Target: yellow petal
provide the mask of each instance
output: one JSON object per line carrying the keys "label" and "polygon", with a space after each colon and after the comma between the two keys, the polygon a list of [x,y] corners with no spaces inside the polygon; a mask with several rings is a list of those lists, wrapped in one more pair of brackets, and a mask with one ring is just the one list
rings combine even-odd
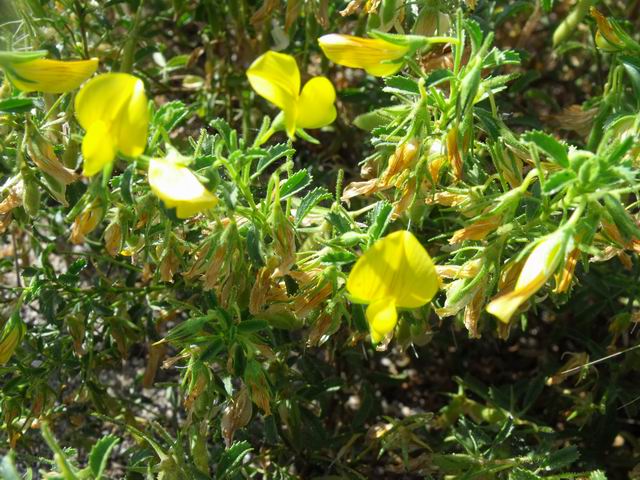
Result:
{"label": "yellow petal", "polygon": [[397,72],[403,65],[400,59],[409,52],[409,45],[399,45],[380,39],[367,39],[348,35],[330,34],[320,37],[319,44],[326,56],[333,62],[347,67],[364,69],[370,74],[376,76],[387,76]]}
{"label": "yellow petal", "polygon": [[359,258],[349,276],[347,282],[347,289],[356,302],[371,303],[385,298],[394,300],[396,306],[402,308],[416,308],[424,305],[432,299],[439,287],[439,282],[432,259],[412,233],[405,231],[397,231],[379,240]]}
{"label": "yellow petal", "polygon": [[392,299],[386,298],[372,303],[366,308],[366,315],[371,331],[372,339],[374,343],[378,343],[389,333],[394,329],[397,323],[397,313],[395,304]]}
{"label": "yellow petal", "polygon": [[31,61],[7,64],[3,67],[10,80],[16,87],[25,92],[37,91],[47,93],[63,93],[76,89],[88,78],[95,73],[98,65],[98,59],[94,58],[89,60],[65,61],[46,59],[36,59]]}
{"label": "yellow petal", "polygon": [[95,121],[87,131],[82,142],[82,152],[84,160],[83,169],[84,176],[92,176],[100,172],[105,166],[114,160],[116,153],[116,149],[107,124],[101,121]]}
{"label": "yellow petal", "polygon": [[295,124],[297,100],[300,92],[300,74],[295,60],[292,56],[272,51],[268,51],[254,61],[247,71],[248,80],[254,90],[261,96],[281,109],[285,115],[285,125],[288,133],[291,137],[295,130]]}
{"label": "yellow petal", "polygon": [[[97,76],[85,84],[78,93],[75,102],[76,115],[81,126],[87,131],[87,135],[92,131],[95,124],[100,124],[100,128],[105,138],[105,142],[112,146],[115,152],[119,151],[128,156],[137,156],[143,153],[146,144],[149,119],[147,100],[142,81],[134,76],[122,73],[110,73]],[[112,161],[115,154],[110,157]]]}
{"label": "yellow petal", "polygon": [[306,83],[302,90],[298,103],[298,114],[296,126],[300,128],[320,128],[330,124],[336,119],[336,110],[334,104],[336,97],[335,89],[330,81],[324,77],[314,77]]}
{"label": "yellow petal", "polygon": [[188,168],[163,159],[151,159],[149,166],[148,179],[151,189],[165,204],[169,208],[176,208],[176,215],[180,218],[186,218],[211,208],[218,202],[217,197],[208,191]]}
{"label": "yellow petal", "polygon": [[[504,323],[508,323],[512,317],[522,304],[528,300],[529,296],[526,292],[518,291],[513,291],[497,298],[489,303],[486,308],[487,312],[495,316]],[[532,294],[536,292],[531,292]]]}
{"label": "yellow petal", "polygon": [[539,290],[541,289],[557,269],[563,257],[569,238],[565,232],[561,230],[550,235],[536,245],[527,259],[518,277],[514,290],[495,299],[487,305],[486,310],[507,324],[517,309]]}
{"label": "yellow petal", "polygon": [[86,83],[77,94],[75,101],[75,113],[81,126],[87,131],[92,123],[99,120],[109,124],[113,122],[120,114],[132,97],[135,91],[140,88],[141,80],[134,76],[123,73],[109,73],[96,76]]}
{"label": "yellow petal", "polygon": [[133,157],[137,157],[143,153],[147,142],[147,135],[149,120],[148,102],[142,81],[138,80],[136,83],[129,100],[117,118],[114,122],[117,133],[117,146],[119,151],[128,156]]}
{"label": "yellow petal", "polygon": [[523,289],[530,285],[537,286],[536,290],[542,287],[551,276],[557,268],[561,260],[561,256],[564,252],[564,246],[566,242],[566,235],[562,232],[556,232],[537,244],[533,249],[531,253],[528,257],[521,271],[516,284],[515,290]]}

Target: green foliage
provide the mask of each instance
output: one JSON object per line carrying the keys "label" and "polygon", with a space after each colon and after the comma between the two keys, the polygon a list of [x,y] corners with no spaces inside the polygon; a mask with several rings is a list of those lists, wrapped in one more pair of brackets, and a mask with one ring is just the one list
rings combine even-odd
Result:
{"label": "green foliage", "polygon": [[[100,71],[128,71],[145,81],[151,112],[146,151],[135,159],[120,154],[112,167],[91,178],[81,177],[83,132],[74,116],[74,92],[57,95],[19,92],[4,76],[0,96],[0,438],[4,445],[0,477],[10,479],[444,478],[565,479],[635,478],[640,461],[636,423],[640,394],[636,323],[640,317],[638,195],[640,60],[637,33],[638,1],[437,0],[364,2],[312,0],[54,2],[21,0],[0,5],[0,51],[41,50],[51,58],[100,58]],[[386,235],[401,228],[412,231],[437,263],[442,289],[430,305],[400,312],[396,331],[375,348],[370,343],[365,306],[351,302],[344,284],[360,254]],[[278,132],[277,110],[252,92],[244,73],[253,60],[270,48],[294,55],[304,79],[325,74],[337,88],[338,120],[322,130],[298,131],[295,141]],[[408,33],[413,43],[399,73],[380,79],[326,61],[316,38],[337,32],[395,40]],[[184,220],[153,193],[148,180],[149,162],[175,154],[218,201],[213,208]],[[513,316],[502,321],[486,312],[487,305],[518,288],[520,271],[544,239],[559,231],[567,234],[554,267],[541,257],[537,271],[543,278],[529,290]]]}

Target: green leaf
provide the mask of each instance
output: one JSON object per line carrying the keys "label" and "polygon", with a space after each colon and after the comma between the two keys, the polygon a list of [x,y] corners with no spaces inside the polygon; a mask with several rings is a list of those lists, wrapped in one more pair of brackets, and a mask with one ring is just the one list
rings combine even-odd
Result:
{"label": "green leaf", "polygon": [[[353,120],[353,124],[360,129],[367,131],[371,131],[377,128],[383,127],[393,120],[406,116],[409,112],[409,107],[404,105],[395,106],[377,109],[360,115]],[[452,76],[449,71],[450,76]]]}
{"label": "green leaf", "polygon": [[245,441],[235,443],[221,455],[220,459],[217,465],[216,475],[216,479],[220,480],[223,479],[228,478],[237,470],[246,454],[253,450],[250,444]]}
{"label": "green leaf", "polygon": [[26,112],[30,110],[35,107],[33,99],[29,98],[11,98],[9,99],[0,101],[0,113],[21,113]]}
{"label": "green leaf", "polygon": [[624,157],[633,146],[635,142],[635,137],[629,136],[616,145],[608,154],[606,159],[607,165],[617,165],[621,162]]}
{"label": "green leaf", "polygon": [[251,225],[247,232],[247,248],[249,256],[252,262],[259,266],[264,266],[263,252],[261,238],[258,229],[256,229],[255,225]]}
{"label": "green leaf", "polygon": [[336,230],[339,234],[343,234],[352,230],[353,225],[351,219],[347,215],[342,209],[336,209],[328,212],[326,216],[327,220]]}
{"label": "green leaf", "polygon": [[154,124],[162,127],[166,132],[170,132],[173,130],[191,114],[190,109],[180,101],[171,101],[159,107],[154,116],[153,119]]}
{"label": "green leaf", "polygon": [[433,87],[438,85],[455,77],[455,76],[450,70],[444,69],[438,69],[430,73],[425,80],[425,88]]}
{"label": "green leaf", "polygon": [[199,360],[205,363],[210,362],[216,359],[221,352],[225,349],[226,345],[223,339],[219,337],[215,337],[210,339],[209,343],[202,346],[203,348],[199,356]]}
{"label": "green leaf", "polygon": [[632,57],[624,55],[622,55],[619,57],[631,82],[632,87],[634,92],[634,97],[636,100],[636,105],[640,97],[640,64],[637,58]]}
{"label": "green leaf", "polygon": [[577,178],[575,174],[571,171],[567,170],[556,172],[549,176],[544,185],[543,193],[547,195],[553,195],[565,188],[570,184],[575,182]]}
{"label": "green leaf", "polygon": [[312,178],[307,170],[303,169],[298,171],[288,178],[280,188],[280,199],[282,200],[290,196],[291,196],[307,187],[311,182]]}
{"label": "green leaf", "polygon": [[578,460],[580,456],[578,449],[574,446],[571,446],[552,453],[544,458],[542,465],[545,468],[549,470],[557,470],[568,467]]}
{"label": "green leaf", "polygon": [[78,472],[74,465],[70,463],[65,453],[59,445],[52,433],[47,423],[43,423],[41,427],[41,433],[45,441],[49,447],[54,453],[54,460],[64,480],[79,480],[78,476]]}
{"label": "green leaf", "polygon": [[167,61],[165,67],[172,68],[179,68],[183,67],[187,65],[189,59],[189,55],[176,55]]}
{"label": "green leaf", "polygon": [[67,273],[71,275],[78,275],[81,271],[85,269],[87,265],[87,260],[84,258],[79,258],[68,267]]}
{"label": "green leaf", "polygon": [[568,169],[569,165],[569,160],[567,151],[567,147],[548,134],[538,131],[534,131],[523,134],[523,140],[534,143],[537,147],[545,153],[557,164]]}
{"label": "green leaf", "polygon": [[212,320],[212,316],[205,316],[201,317],[196,317],[188,319],[172,328],[165,337],[165,340],[171,342],[179,342],[191,339],[191,338],[200,334],[204,326]]}
{"label": "green leaf", "polygon": [[353,262],[357,259],[356,255],[350,252],[346,251],[334,251],[328,253],[324,255],[320,258],[321,262],[325,264],[332,264],[339,265],[348,264]]}
{"label": "green leaf", "polygon": [[120,439],[112,435],[108,435],[97,441],[92,448],[89,457],[89,466],[93,475],[95,480],[99,480],[102,476],[105,469],[110,454],[113,449],[120,440]]}
{"label": "green leaf", "polygon": [[481,29],[479,25],[476,21],[469,19],[464,20],[464,26],[466,31],[471,39],[472,47],[472,56],[481,48],[483,39],[483,34]]}
{"label": "green leaf", "polygon": [[312,211],[314,207],[322,201],[328,200],[332,199],[332,195],[323,187],[317,187],[306,194],[304,198],[301,201],[296,211],[295,220],[295,225],[298,226],[303,219]]}
{"label": "green leaf", "polygon": [[122,198],[127,204],[132,205],[134,201],[132,193],[132,185],[133,177],[135,170],[135,163],[132,163],[127,166],[121,177],[120,186],[120,190]]}
{"label": "green leaf", "polygon": [[419,95],[420,93],[418,84],[415,80],[402,76],[391,76],[384,79],[387,86],[383,91],[390,93],[410,94]]}
{"label": "green leaf", "polygon": [[553,7],[554,1],[555,0],[542,0],[542,6],[545,12],[546,13],[550,13]]}
{"label": "green leaf", "polygon": [[239,333],[248,334],[260,331],[266,329],[269,325],[267,321],[261,320],[253,319],[255,320],[245,320],[238,324],[237,328]]}
{"label": "green leaf", "polygon": [[628,241],[633,238],[640,239],[640,228],[635,221],[634,221],[620,201],[611,194],[606,194],[604,197],[604,203],[607,210],[624,239]]}
{"label": "green leaf", "polygon": [[228,151],[231,153],[238,150],[238,145],[237,132],[231,128],[231,127],[224,119],[218,118],[211,121],[210,124],[220,135],[223,142],[227,147]]}
{"label": "green leaf", "polygon": [[459,98],[460,100],[460,108],[459,115],[465,115],[468,110],[474,103],[481,81],[481,74],[482,66],[481,62],[477,62],[465,75],[461,82]]}
{"label": "green leaf", "polygon": [[484,130],[489,137],[494,141],[500,141],[501,130],[499,125],[491,112],[485,109],[478,107],[474,107],[474,114],[480,121]]}
{"label": "green leaf", "polygon": [[[494,69],[500,66],[507,65],[516,65],[520,63],[521,59],[519,53],[513,50],[499,50],[498,48],[494,48],[484,57],[482,65],[483,69]],[[514,78],[519,75],[506,75]]]}
{"label": "green leaf", "polygon": [[371,225],[368,231],[370,245],[380,238],[383,234],[391,220],[391,214],[393,210],[393,206],[389,203],[385,201],[381,201],[376,204],[370,215],[371,221]]}
{"label": "green leaf", "polygon": [[292,155],[296,152],[287,144],[276,144],[264,150],[260,149],[262,155],[257,164],[256,170],[250,178],[254,179],[264,172],[265,169],[274,162],[283,157]]}
{"label": "green leaf", "polygon": [[607,480],[607,477],[605,473],[599,470],[592,472],[591,473],[589,476],[589,480]]}

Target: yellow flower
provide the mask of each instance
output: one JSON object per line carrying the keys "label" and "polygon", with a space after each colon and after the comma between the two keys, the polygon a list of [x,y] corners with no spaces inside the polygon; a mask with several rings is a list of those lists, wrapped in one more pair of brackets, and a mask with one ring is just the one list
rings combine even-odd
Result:
{"label": "yellow flower", "polygon": [[148,179],[152,192],[163,201],[167,208],[176,208],[176,217],[183,219],[187,218],[209,209],[216,205],[218,199],[202,185],[194,173],[180,162],[181,157],[172,151],[165,159],[151,159],[149,164]]}
{"label": "yellow flower", "polygon": [[299,70],[294,58],[290,55],[269,51],[256,59],[247,71],[248,80],[254,90],[261,96],[281,109],[284,115],[285,129],[289,137],[293,137],[297,128],[320,128],[332,123],[336,117],[336,110],[334,104],[336,96],[334,87],[326,77],[314,77],[300,90],[301,83]]}
{"label": "yellow flower", "polygon": [[46,55],[47,51],[37,51],[35,52],[0,52],[0,66],[4,71],[6,76],[14,86],[24,92],[64,93],[76,89],[88,78],[95,73],[98,65],[98,59],[63,61],[40,58]]}
{"label": "yellow flower", "polygon": [[379,240],[358,259],[347,280],[347,289],[353,302],[368,304],[366,314],[371,332],[372,342],[377,343],[393,330],[397,322],[397,308],[418,308],[428,303],[439,289],[439,281],[432,259],[412,233],[405,231],[397,231]]}
{"label": "yellow flower", "polygon": [[76,97],[75,102],[76,115],[80,124],[86,131],[82,144],[82,152],[84,159],[84,175],[93,176],[113,161],[118,151],[129,157],[137,157],[143,153],[146,145],[149,119],[148,102],[142,81],[136,77],[125,73],[110,73],[96,76],[84,85]]}
{"label": "yellow flower", "polygon": [[486,308],[487,312],[495,316],[504,323],[508,323],[513,315],[520,307],[524,303],[541,288],[555,272],[563,259],[567,249],[567,245],[570,241],[570,236],[563,230],[559,230],[540,241],[533,249],[522,268],[513,291],[500,296],[489,303]]}
{"label": "yellow flower", "polygon": [[395,73],[402,68],[403,64],[401,60],[411,49],[410,44],[397,44],[381,39],[369,39],[339,34],[329,34],[319,38],[319,44],[325,55],[332,61],[337,64],[353,68],[361,68],[371,75],[376,76],[387,76]]}

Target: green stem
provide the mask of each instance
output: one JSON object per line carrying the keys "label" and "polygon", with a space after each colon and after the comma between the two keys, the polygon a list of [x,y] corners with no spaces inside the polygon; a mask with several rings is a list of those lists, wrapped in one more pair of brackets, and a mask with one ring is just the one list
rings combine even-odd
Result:
{"label": "green stem", "polygon": [[140,2],[136,14],[133,25],[123,49],[123,53],[120,67],[120,71],[124,73],[131,73],[133,69],[134,54],[137,46],[137,40],[139,32],[142,15],[144,0],[140,0]]}

